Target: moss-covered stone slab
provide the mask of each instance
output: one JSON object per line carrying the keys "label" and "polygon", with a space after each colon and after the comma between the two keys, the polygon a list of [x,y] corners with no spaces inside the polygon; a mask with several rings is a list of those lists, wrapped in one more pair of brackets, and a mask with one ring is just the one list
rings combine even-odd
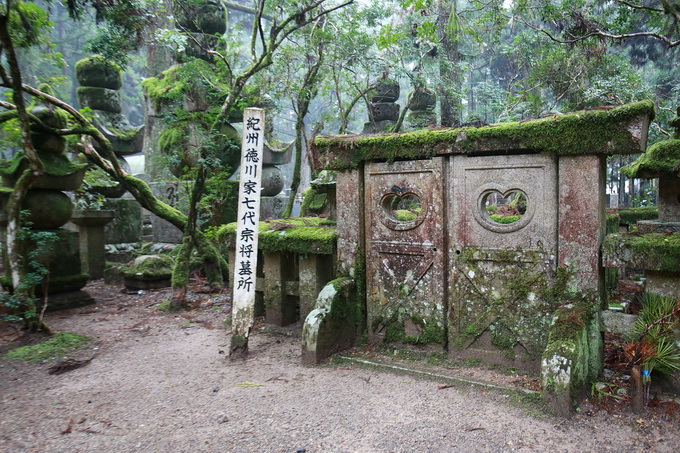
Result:
{"label": "moss-covered stone slab", "polygon": [[[134,154],[142,151],[144,126],[132,126],[123,114],[105,111],[94,111],[94,124],[101,133],[110,141],[115,153],[122,156]],[[94,141],[94,146],[98,151],[102,151],[98,143]]]}
{"label": "moss-covered stone slab", "polygon": [[80,85],[84,86],[105,88],[113,90],[117,90],[121,88],[122,84],[122,69],[116,64],[99,55],[85,58],[77,62],[75,66],[76,77]]}
{"label": "moss-covered stone slab", "polygon": [[81,107],[88,107],[94,110],[99,110],[116,113],[120,113],[122,110],[119,91],[98,87],[82,86],[77,89],[78,101]]}
{"label": "moss-covered stone slab", "polygon": [[602,247],[604,266],[609,267],[671,272],[680,272],[680,233],[667,234],[663,233],[652,233],[650,234],[613,234],[605,237]]}
{"label": "moss-covered stone slab", "polygon": [[[259,234],[258,249],[269,252],[291,252],[301,254],[333,254],[337,237],[335,225],[330,223],[325,219],[317,217],[303,218],[266,221],[259,222]],[[231,223],[222,227],[218,233],[219,241],[226,242],[229,247],[235,247],[236,223]]]}
{"label": "moss-covered stone slab", "polygon": [[318,137],[313,143],[316,168],[338,169],[355,168],[361,161],[374,160],[422,159],[444,154],[496,154],[500,152],[540,152],[561,155],[601,154],[605,155],[638,153],[644,152],[649,122],[654,118],[654,104],[649,100],[606,110],[590,110],[523,122],[493,124],[488,126],[438,130],[422,130],[398,134],[387,134],[372,136],[334,136]]}
{"label": "moss-covered stone slab", "polygon": [[631,178],[654,178],[658,177],[662,174],[666,174],[680,177],[680,139],[669,139],[650,146],[648,150],[631,164],[621,168],[621,173]]}
{"label": "moss-covered stone slab", "polygon": [[[85,173],[87,164],[72,162],[65,154],[56,154],[47,152],[37,151],[37,155],[43,164],[44,168],[44,174],[39,177],[34,183],[32,187],[38,189],[49,189],[69,191],[78,189],[82,183]],[[5,186],[12,187],[18,178],[29,165],[27,160],[24,156],[23,151],[19,151],[11,160],[0,159],[0,175]]]}

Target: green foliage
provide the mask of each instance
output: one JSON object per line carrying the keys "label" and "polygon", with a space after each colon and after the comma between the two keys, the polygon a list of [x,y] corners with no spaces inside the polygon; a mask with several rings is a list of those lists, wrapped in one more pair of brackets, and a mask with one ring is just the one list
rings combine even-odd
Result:
{"label": "green foliage", "polygon": [[11,350],[4,355],[5,358],[24,362],[36,363],[64,357],[70,353],[82,347],[92,340],[88,337],[74,333],[66,332],[61,332],[56,334],[47,341],[42,343],[18,348]]}
{"label": "green foliage", "polygon": [[664,374],[669,374],[680,369],[680,350],[676,343],[673,328],[680,323],[680,310],[677,306],[680,302],[675,298],[652,293],[645,293],[642,303],[642,308],[639,313],[632,334],[634,339],[651,347],[651,352],[644,354],[642,360],[643,380],[649,380],[649,374],[654,370]]}
{"label": "green foliage", "polygon": [[[634,224],[641,220],[652,220],[658,218],[659,211],[657,206],[644,206],[646,207],[631,208],[618,210],[619,220],[621,224],[628,225]],[[619,231],[611,231],[613,233]]]}
{"label": "green foliage", "polygon": [[[36,306],[35,290],[44,282],[49,270],[40,259],[52,250],[52,244],[58,240],[58,236],[53,231],[38,231],[31,229],[31,224],[26,220],[31,213],[27,211],[21,211],[21,227],[17,233],[17,237],[24,250],[22,263],[25,273],[17,287],[11,288],[11,292],[0,292],[0,304],[3,308],[2,313],[2,319],[6,321],[27,323],[35,321],[38,317]],[[11,285],[11,280],[5,283]]]}
{"label": "green foliage", "polygon": [[49,19],[47,11],[37,4],[32,2],[17,1],[10,3],[4,4],[2,8],[4,15],[6,10],[7,5],[10,5],[9,24],[8,28],[13,44],[16,48],[25,48],[46,43],[46,38],[47,32],[53,24]]}

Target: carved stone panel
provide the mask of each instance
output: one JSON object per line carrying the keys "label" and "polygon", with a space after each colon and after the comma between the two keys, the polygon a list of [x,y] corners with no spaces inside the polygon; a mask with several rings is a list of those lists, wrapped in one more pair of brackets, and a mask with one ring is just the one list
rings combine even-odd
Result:
{"label": "carved stone panel", "polygon": [[527,369],[538,369],[539,359],[547,341],[547,333],[556,302],[549,295],[555,279],[557,242],[557,163],[554,157],[542,155],[510,155],[477,157],[455,156],[450,162],[452,176],[447,188],[451,203],[449,211],[449,310],[448,314],[449,350],[453,356],[483,358],[487,361],[510,364]]}
{"label": "carved stone panel", "polygon": [[445,313],[444,242],[445,235],[443,182],[444,178],[442,157],[429,160],[367,164],[365,171],[366,190],[367,310],[369,332],[378,337],[386,335],[387,326],[398,326],[400,331],[415,342],[425,329],[444,332]]}

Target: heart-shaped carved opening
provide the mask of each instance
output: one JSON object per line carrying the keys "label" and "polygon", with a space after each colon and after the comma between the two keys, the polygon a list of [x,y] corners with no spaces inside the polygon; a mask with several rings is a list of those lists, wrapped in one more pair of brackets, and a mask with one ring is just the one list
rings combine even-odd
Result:
{"label": "heart-shaped carved opening", "polygon": [[384,211],[389,218],[400,223],[406,223],[414,221],[420,216],[422,209],[422,203],[418,195],[411,193],[398,194],[396,193],[389,193],[382,198],[382,206]]}
{"label": "heart-shaped carved opening", "polygon": [[495,223],[504,225],[511,224],[520,221],[522,217],[526,214],[528,202],[526,195],[520,191],[512,191],[502,194],[497,191],[490,191],[483,196],[482,201],[482,208],[487,219]]}

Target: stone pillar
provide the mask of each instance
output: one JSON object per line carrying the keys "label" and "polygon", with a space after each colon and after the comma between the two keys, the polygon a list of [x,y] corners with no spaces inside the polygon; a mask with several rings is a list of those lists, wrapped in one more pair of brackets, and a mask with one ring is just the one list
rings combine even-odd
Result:
{"label": "stone pillar", "polygon": [[103,278],[106,258],[105,255],[105,243],[104,226],[113,219],[114,215],[113,211],[75,211],[71,218],[71,222],[77,225],[79,230],[81,262],[82,272],[89,274],[91,279],[96,279]]}
{"label": "stone pillar", "polygon": [[338,237],[337,250],[339,267],[338,271],[343,274],[354,276],[354,266],[359,254],[365,252],[364,239],[364,197],[363,166],[357,169],[338,171],[336,178],[337,228]]}
{"label": "stone pillar", "polygon": [[326,255],[309,254],[299,256],[299,313],[300,319],[305,319],[309,313],[314,307],[318,295],[328,281],[332,280],[332,265],[330,256]]}
{"label": "stone pillar", "polygon": [[593,291],[600,295],[601,283],[600,274],[601,268],[600,247],[605,234],[605,174],[606,166],[604,157],[593,155],[580,155],[576,156],[563,156],[559,157],[558,180],[559,199],[558,210],[558,265],[568,267],[578,288]]}
{"label": "stone pillar", "polygon": [[288,298],[286,288],[286,281],[290,280],[289,275],[291,264],[289,260],[293,257],[276,252],[264,252],[264,298],[266,314],[265,318],[266,322],[280,326],[284,326],[296,322],[296,306]]}

